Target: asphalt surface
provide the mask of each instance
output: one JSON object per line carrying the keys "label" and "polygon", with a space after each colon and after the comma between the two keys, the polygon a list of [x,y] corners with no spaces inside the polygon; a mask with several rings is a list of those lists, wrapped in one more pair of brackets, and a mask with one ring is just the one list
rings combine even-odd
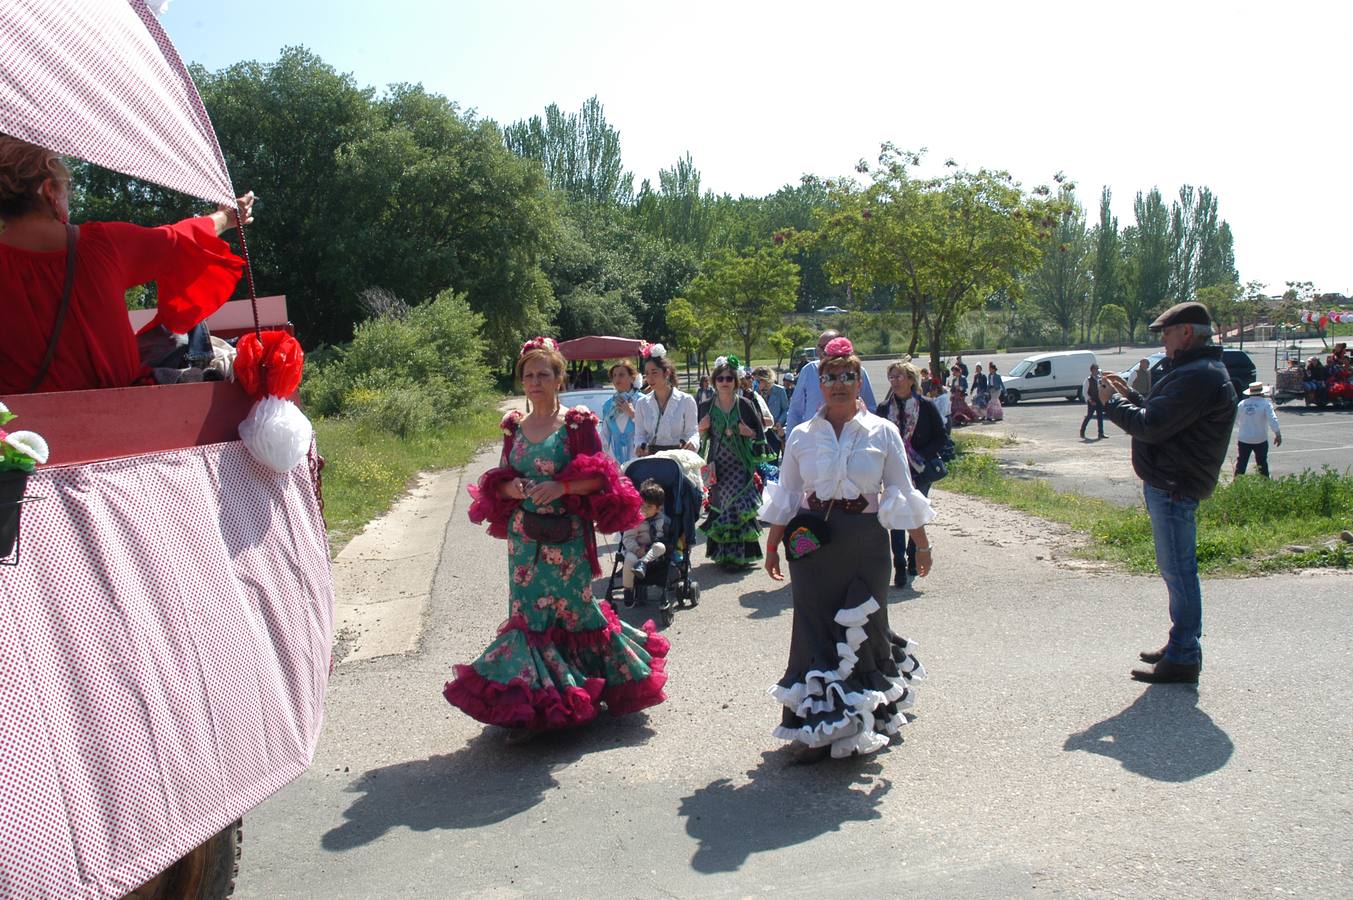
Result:
{"label": "asphalt surface", "polygon": [[[1097,424],[1092,420],[1086,427],[1087,440],[1077,435],[1087,407],[1061,399],[1040,399],[1005,407],[1002,423],[968,425],[959,431],[1005,435],[1017,439],[1017,445],[994,452],[1008,474],[1048,479],[1058,490],[1072,490],[1124,505],[1142,504],[1141,489],[1130,464],[1130,437],[1106,419],[1104,440],[1097,440]],[[1307,408],[1300,400],[1276,406],[1284,440],[1282,447],[1274,447],[1270,438],[1269,467],[1274,476],[1330,467],[1343,473],[1353,467],[1353,409]],[[1097,359],[1103,370],[1118,372],[1133,366],[1154,348],[1131,348],[1121,353],[1096,352]],[[1255,361],[1260,379],[1272,385],[1274,354],[1272,344],[1247,350]],[[1002,374],[1030,353],[964,357],[968,366],[995,361]],[[865,365],[876,392],[886,392],[886,361],[867,361]],[[1236,448],[1233,435],[1223,473],[1228,479],[1234,467]],[[1257,471],[1252,460],[1249,471]]]}
{"label": "asphalt surface", "polygon": [[[449,518],[417,652],[341,664],[330,679],[325,733],[312,770],[247,816],[237,897],[731,897],[872,894],[937,897],[1346,896],[1353,892],[1352,795],[1353,613],[1348,575],[1323,573],[1206,582],[1206,666],[1201,687],[1139,685],[1126,677],[1137,650],[1161,644],[1168,623],[1159,579],[1117,575],[1075,560],[1068,536],[1046,523],[936,490],[935,571],[916,591],[895,591],[888,601],[893,628],[917,641],[929,675],[901,741],[873,757],[798,767],[771,733],[779,709],[765,691],[784,671],[791,615],[789,589],[758,571],[734,578],[698,564],[704,600],[673,623],[666,704],[516,747],[446,704],[439,693],[454,663],[469,661],[485,646],[507,613],[505,547],[466,521],[464,492]],[[462,484],[492,462],[491,452],[477,459]]]}

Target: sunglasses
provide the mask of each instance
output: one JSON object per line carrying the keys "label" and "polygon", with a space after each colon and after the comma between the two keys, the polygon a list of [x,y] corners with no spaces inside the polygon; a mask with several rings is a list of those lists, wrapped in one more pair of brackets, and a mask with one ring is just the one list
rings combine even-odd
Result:
{"label": "sunglasses", "polygon": [[728,375],[720,375],[714,379],[716,383],[721,383],[734,382],[737,380],[734,376]]}
{"label": "sunglasses", "polygon": [[848,385],[854,383],[859,380],[859,376],[855,372],[847,371],[837,374],[833,374],[824,372],[819,374],[819,382],[823,385],[828,385],[837,382]]}

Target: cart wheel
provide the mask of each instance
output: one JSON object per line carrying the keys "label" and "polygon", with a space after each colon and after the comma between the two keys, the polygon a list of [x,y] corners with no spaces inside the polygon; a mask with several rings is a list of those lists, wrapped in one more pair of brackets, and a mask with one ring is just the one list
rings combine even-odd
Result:
{"label": "cart wheel", "polygon": [[126,900],[224,900],[233,894],[242,848],[242,820],[238,820],[190,852],[157,876],[127,896]]}

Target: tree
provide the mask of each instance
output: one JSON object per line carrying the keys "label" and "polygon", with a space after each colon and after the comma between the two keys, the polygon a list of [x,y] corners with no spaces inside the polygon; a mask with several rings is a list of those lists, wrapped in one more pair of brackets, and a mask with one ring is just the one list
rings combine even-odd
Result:
{"label": "tree", "polygon": [[798,283],[798,266],[777,250],[766,247],[743,255],[721,250],[709,258],[687,292],[701,317],[722,318],[740,338],[745,359],[750,362],[752,349],[765,333],[779,324],[783,315],[793,309]]}
{"label": "tree", "polygon": [[1027,196],[1007,172],[983,169],[968,171],[951,164],[946,175],[928,179],[916,179],[910,171],[920,164],[922,153],[902,152],[885,143],[873,172],[863,162],[857,169],[870,175],[871,183],[862,189],[850,181],[833,182],[831,197],[835,209],[811,240],[823,242],[832,250],[826,268],[833,277],[865,292],[879,285],[893,286],[895,307],[911,313],[912,336],[908,352],[915,355],[918,334],[926,333],[933,367],[937,367],[945,341],[952,334],[960,317],[998,291],[1019,292],[1019,276],[1033,269],[1041,260],[1041,242],[1049,237],[1060,209],[1044,187]]}
{"label": "tree", "polygon": [[707,368],[708,354],[721,335],[726,333],[726,325],[719,316],[707,317],[702,315],[689,299],[677,297],[668,306],[666,320],[674,345],[697,358],[699,371],[704,372]]}
{"label": "tree", "polygon": [[1107,304],[1099,310],[1097,323],[1102,332],[1109,332],[1117,335],[1119,346],[1119,351],[1122,351],[1123,335],[1129,324],[1126,311],[1120,306],[1116,304]]}
{"label": "tree", "polygon": [[1163,309],[1165,300],[1169,295],[1171,272],[1170,243],[1170,217],[1158,189],[1154,188],[1147,194],[1138,193],[1134,204],[1136,226],[1125,231],[1123,244],[1126,255],[1130,261],[1126,268],[1130,281],[1123,297],[1130,335],[1135,335],[1140,324]]}
{"label": "tree", "polygon": [[1111,214],[1111,189],[1105,185],[1101,194],[1099,221],[1093,234],[1094,253],[1092,263],[1092,289],[1091,302],[1083,327],[1083,334],[1088,338],[1089,327],[1097,318],[1099,310],[1110,304],[1122,306],[1121,295],[1123,286],[1121,241],[1118,231],[1118,219]]}
{"label": "tree", "polygon": [[633,198],[633,175],[623,170],[619,132],[606,121],[602,104],[594,95],[587,100],[577,114],[564,114],[555,103],[547,106],[543,120],[539,115],[504,128],[504,139],[508,148],[520,156],[540,163],[550,185],[575,201],[604,206],[628,205]]}
{"label": "tree", "polygon": [[1074,185],[1062,184],[1057,197],[1063,210],[1055,226],[1042,241],[1042,262],[1029,279],[1028,290],[1031,299],[1048,319],[1061,329],[1063,345],[1072,343],[1076,327],[1082,320],[1091,295],[1090,242],[1085,223],[1084,211],[1075,199]]}
{"label": "tree", "polygon": [[797,345],[794,336],[788,333],[784,328],[770,333],[765,340],[777,356],[776,369],[780,368],[783,364],[784,359],[791,354]]}
{"label": "tree", "polygon": [[659,188],[655,192],[647,178],[642,183],[635,204],[635,213],[644,228],[649,234],[673,243],[683,244],[703,253],[711,235],[713,195],[708,193],[702,195],[700,189],[700,173],[695,167],[691,156],[688,152],[672,169],[661,169],[659,175]]}

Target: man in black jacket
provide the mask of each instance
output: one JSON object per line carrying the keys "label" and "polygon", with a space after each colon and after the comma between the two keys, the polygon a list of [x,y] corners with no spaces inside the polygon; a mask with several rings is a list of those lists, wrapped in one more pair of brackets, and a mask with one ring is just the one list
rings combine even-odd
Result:
{"label": "man in black jacket", "polygon": [[1148,399],[1135,392],[1116,374],[1105,375],[1098,392],[1111,421],[1130,435],[1134,471],[1143,480],[1145,501],[1152,525],[1158,566],[1167,587],[1172,625],[1166,645],[1157,651],[1142,652],[1139,657],[1153,668],[1132,670],[1132,678],[1151,683],[1181,682],[1197,683],[1201,665],[1202,601],[1196,554],[1197,537],[1196,512],[1199,502],[1213,494],[1227,450],[1236,412],[1237,396],[1221,359],[1222,349],[1209,343],[1212,331],[1209,313],[1203,304],[1185,301],[1166,310],[1149,327],[1160,333],[1168,360]]}

